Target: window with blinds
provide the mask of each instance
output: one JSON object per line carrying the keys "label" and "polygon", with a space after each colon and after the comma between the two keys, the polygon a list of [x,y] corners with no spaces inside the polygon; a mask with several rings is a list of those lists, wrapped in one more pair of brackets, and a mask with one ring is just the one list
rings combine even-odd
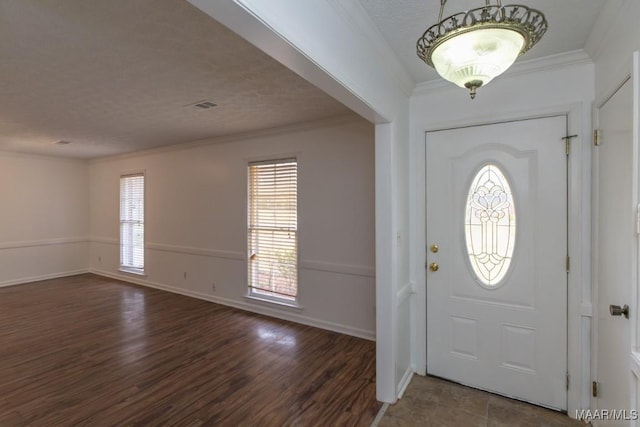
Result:
{"label": "window with blinds", "polygon": [[140,173],[121,176],[120,181],[120,266],[122,270],[140,273],[142,273],[144,269],[144,174]]}
{"label": "window with blinds", "polygon": [[249,163],[248,216],[248,274],[250,295],[294,301],[297,295],[297,162],[295,158],[263,162]]}

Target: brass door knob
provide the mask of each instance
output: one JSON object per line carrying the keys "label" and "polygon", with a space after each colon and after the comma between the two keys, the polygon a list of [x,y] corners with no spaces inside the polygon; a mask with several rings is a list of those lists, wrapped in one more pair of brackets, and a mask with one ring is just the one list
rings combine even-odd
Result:
{"label": "brass door knob", "polygon": [[433,272],[435,272],[439,270],[439,265],[437,263],[433,262],[429,265],[429,270]]}

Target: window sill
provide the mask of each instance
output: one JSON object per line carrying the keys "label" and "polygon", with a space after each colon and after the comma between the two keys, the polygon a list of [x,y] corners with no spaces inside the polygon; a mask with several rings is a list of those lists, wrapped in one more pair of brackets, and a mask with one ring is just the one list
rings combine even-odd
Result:
{"label": "window sill", "polygon": [[303,311],[303,307],[296,302],[288,302],[276,300],[268,298],[263,298],[259,296],[253,295],[245,295],[245,298],[251,301],[266,303],[287,308]]}
{"label": "window sill", "polygon": [[117,270],[122,273],[133,275],[141,277],[146,278],[147,276],[143,270],[130,268],[122,267]]}

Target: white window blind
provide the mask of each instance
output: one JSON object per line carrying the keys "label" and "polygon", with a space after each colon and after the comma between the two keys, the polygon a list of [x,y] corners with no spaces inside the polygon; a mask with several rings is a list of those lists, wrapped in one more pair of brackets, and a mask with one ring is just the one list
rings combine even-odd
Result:
{"label": "white window blind", "polygon": [[265,162],[249,163],[248,238],[248,249],[249,289],[251,294],[295,301],[297,294],[297,162],[295,158]]}
{"label": "white window blind", "polygon": [[121,268],[125,269],[142,271],[144,268],[144,176],[142,173],[121,176],[120,181],[120,260]]}

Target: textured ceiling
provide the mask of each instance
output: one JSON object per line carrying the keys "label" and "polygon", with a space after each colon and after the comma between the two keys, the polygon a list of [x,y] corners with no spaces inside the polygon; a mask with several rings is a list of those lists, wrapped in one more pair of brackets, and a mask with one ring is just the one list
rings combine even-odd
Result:
{"label": "textured ceiling", "polygon": [[[86,158],[105,156],[348,114],[348,109],[183,0],[0,0],[0,150],[6,150]],[[360,3],[417,83],[437,79],[436,73],[419,60],[415,53],[415,41],[437,18],[440,2],[436,0],[352,0]],[[525,0],[526,5],[544,11],[549,23],[549,30],[540,43],[520,60],[537,58],[582,48],[605,0]],[[480,6],[483,0],[448,0],[444,15]],[[214,101],[219,107],[201,110],[188,105],[204,100]],[[72,141],[70,145],[55,145],[58,140]]]}
{"label": "textured ceiling", "polygon": [[[0,0],[0,150],[5,150],[88,158],[110,155],[347,114],[349,110],[206,15],[182,0]],[[203,110],[186,106],[202,100],[210,100],[219,105],[215,108]],[[72,141],[70,145],[54,145],[59,140]]]}
{"label": "textured ceiling", "polygon": [[[369,15],[416,83],[437,79],[437,73],[418,58],[416,54],[416,42],[426,29],[437,22],[440,5],[439,0],[358,0]],[[606,0],[519,0],[511,2],[503,0],[503,4],[522,4],[543,11],[549,24],[549,29],[540,42],[518,60],[527,60],[582,49],[603,5]],[[486,3],[482,0],[449,0],[445,5],[444,16],[479,7]]]}

